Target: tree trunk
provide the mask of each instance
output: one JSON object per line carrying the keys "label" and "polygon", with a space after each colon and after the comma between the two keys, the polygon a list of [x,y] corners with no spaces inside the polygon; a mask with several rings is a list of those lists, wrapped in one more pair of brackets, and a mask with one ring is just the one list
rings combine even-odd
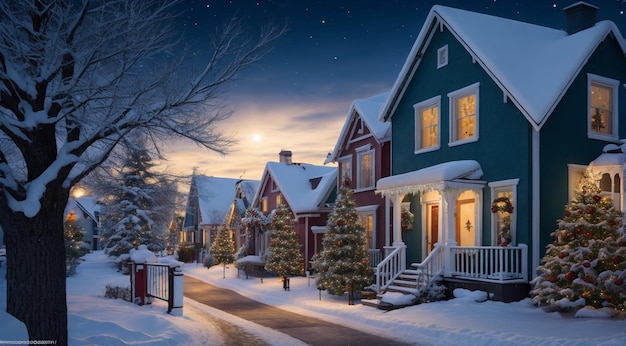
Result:
{"label": "tree trunk", "polygon": [[45,340],[54,341],[56,345],[67,345],[67,319],[65,251],[63,225],[64,211],[67,201],[67,193],[57,192],[56,198],[49,195],[43,198],[40,212],[34,218],[27,218],[22,213],[2,212],[2,225],[6,236],[7,258],[7,312],[23,322],[27,328],[30,340]]}

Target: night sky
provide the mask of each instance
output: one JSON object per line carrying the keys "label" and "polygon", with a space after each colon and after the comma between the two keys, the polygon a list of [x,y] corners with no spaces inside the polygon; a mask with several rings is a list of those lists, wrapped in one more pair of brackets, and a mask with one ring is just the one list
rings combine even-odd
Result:
{"label": "night sky", "polygon": [[[221,130],[239,141],[232,153],[224,157],[198,148],[191,143],[179,143],[166,152],[171,171],[182,174],[190,174],[195,167],[198,173],[224,177],[260,179],[265,162],[278,160],[278,152],[282,149],[293,150],[293,161],[322,164],[326,155],[334,146],[352,101],[356,99],[369,97],[390,90],[432,6],[436,4],[470,10],[559,29],[564,29],[565,21],[562,9],[577,1],[511,0],[448,0],[432,1],[410,0],[351,1],[331,0],[314,1],[282,0],[271,1],[225,0],[185,0],[179,5],[182,15],[177,26],[184,34],[185,42],[201,52],[205,47],[206,38],[221,24],[236,16],[244,20],[247,29],[252,35],[263,25],[270,23],[281,25],[287,24],[289,31],[274,44],[274,48],[263,60],[243,71],[227,93],[228,102],[234,109],[233,116],[221,124]],[[613,20],[626,35],[626,0],[590,0],[586,2],[599,7],[597,20]]]}

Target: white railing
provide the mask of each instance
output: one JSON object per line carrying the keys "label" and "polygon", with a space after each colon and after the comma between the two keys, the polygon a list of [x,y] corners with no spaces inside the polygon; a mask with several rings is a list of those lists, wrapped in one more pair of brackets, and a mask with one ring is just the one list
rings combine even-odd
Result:
{"label": "white railing", "polygon": [[368,249],[370,268],[376,268],[376,267],[382,260],[382,254],[380,250],[378,249]]}
{"label": "white railing", "polygon": [[451,276],[468,279],[482,281],[501,282],[505,281],[510,282],[528,282],[528,250],[526,244],[520,244],[517,246],[506,246],[508,247],[494,246],[468,247],[464,246],[451,246],[449,263]]}
{"label": "white railing", "polygon": [[425,287],[423,286],[429,287],[428,286],[433,279],[441,275],[442,275],[445,266],[444,259],[444,255],[443,246],[437,243],[427,257],[420,263],[414,263],[410,265],[418,271],[418,291]]}
{"label": "white railing", "polygon": [[379,294],[383,290],[395,279],[400,275],[405,268],[406,254],[406,246],[398,246],[382,260],[376,267],[376,288]]}

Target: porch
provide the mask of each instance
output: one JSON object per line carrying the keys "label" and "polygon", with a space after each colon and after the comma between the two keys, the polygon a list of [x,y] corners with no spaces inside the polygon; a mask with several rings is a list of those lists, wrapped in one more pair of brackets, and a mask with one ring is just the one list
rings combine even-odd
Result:
{"label": "porch", "polygon": [[490,299],[507,302],[520,300],[528,296],[528,247],[524,244],[504,247],[498,246],[445,246],[436,243],[434,248],[424,261],[406,266],[406,246],[387,247],[388,255],[376,265],[374,272],[378,294],[389,291],[395,291],[414,295],[418,297],[422,296],[433,281],[442,280],[448,291],[448,296],[456,288],[463,288],[486,291],[489,295]]}

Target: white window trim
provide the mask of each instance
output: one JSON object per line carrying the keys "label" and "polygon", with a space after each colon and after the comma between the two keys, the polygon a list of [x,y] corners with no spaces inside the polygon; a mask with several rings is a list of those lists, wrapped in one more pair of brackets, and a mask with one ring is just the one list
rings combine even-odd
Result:
{"label": "white window trim", "polygon": [[[340,157],[337,161],[337,163],[338,171],[341,167],[342,162],[349,162],[350,166],[350,177],[351,184],[354,184],[353,173],[354,167],[352,159],[354,155],[351,154]],[[343,173],[345,172],[339,172],[342,174],[338,174],[338,184],[337,186],[341,187],[343,182]]]}
{"label": "white window trim", "polygon": [[437,69],[439,69],[443,67],[448,65],[448,45],[446,44],[437,50]]}
{"label": "white window trim", "polygon": [[376,241],[377,227],[376,229],[377,221],[377,217],[376,212],[378,208],[378,205],[369,205],[367,206],[357,207],[355,208],[358,214],[361,215],[372,215],[372,223],[373,227],[372,232],[371,246],[370,249],[375,249],[376,247]]}
{"label": "white window trim", "polygon": [[[618,90],[620,82],[617,80],[612,79],[589,73],[587,75],[587,104],[586,108],[587,116],[587,132],[589,138],[601,140],[614,141],[618,139],[618,130],[619,126],[618,122],[619,118],[618,95]],[[590,90],[592,84],[598,84],[612,88],[612,133],[608,135],[601,134],[591,131],[591,114],[590,110],[591,104],[591,94]]]}
{"label": "white window trim", "polygon": [[[492,198],[489,204],[489,208],[498,191],[511,191],[512,195],[511,202],[514,208],[511,217],[511,245],[516,245],[516,234],[518,209],[517,196],[517,187],[519,183],[519,179],[510,179],[501,181],[491,182],[487,185],[490,187],[490,194]],[[491,218],[491,244],[495,245],[497,241],[498,230],[496,228],[496,214],[489,211]]]}
{"label": "white window trim", "polygon": [[[414,154],[418,154],[426,152],[434,151],[440,149],[441,137],[441,96],[439,95],[418,103],[413,106],[414,110],[414,115],[415,127],[414,131],[415,141],[415,145]],[[438,107],[437,136],[437,144],[433,146],[425,148],[421,147],[422,140],[421,136],[422,130],[421,111],[427,108],[431,108],[434,107]]]}
{"label": "white window trim", "polygon": [[[480,104],[479,89],[480,83],[478,82],[458,90],[452,92],[447,95],[449,99],[449,146],[455,146],[478,141],[479,137],[479,124]],[[456,123],[455,112],[456,108],[455,103],[456,99],[463,96],[469,95],[471,94],[476,94],[476,100],[475,131],[475,136],[471,138],[460,140],[453,140],[454,136]]]}
{"label": "white window trim", "polygon": [[[356,168],[356,182],[354,191],[357,192],[375,189],[375,180],[376,176],[375,171],[376,166],[375,163],[375,151],[370,144],[368,144],[361,147],[355,149],[356,155],[356,164],[354,168]],[[370,153],[371,155],[371,178],[372,184],[371,186],[361,187],[358,186],[361,179],[362,172],[361,171],[361,156]]]}

